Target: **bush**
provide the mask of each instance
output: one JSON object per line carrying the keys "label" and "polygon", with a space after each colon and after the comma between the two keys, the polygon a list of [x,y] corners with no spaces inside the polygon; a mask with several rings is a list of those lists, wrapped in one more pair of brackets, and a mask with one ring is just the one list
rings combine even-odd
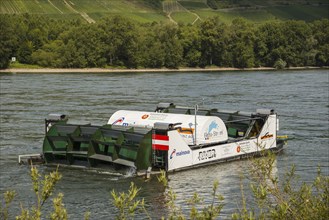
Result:
{"label": "bush", "polygon": [[[257,205],[256,210],[248,208],[246,199],[244,195],[244,186],[241,180],[241,185],[242,209],[230,215],[232,219],[290,219],[294,220],[305,219],[328,219],[329,207],[329,177],[322,175],[319,167],[316,176],[312,183],[301,183],[297,181],[298,177],[295,172],[295,166],[292,167],[290,171],[286,173],[282,181],[280,182],[274,172],[276,157],[272,152],[264,152],[261,158],[251,159],[250,173],[243,179],[248,177],[253,198]],[[217,191],[219,185],[217,180],[213,185],[212,200],[209,204],[205,204],[203,199],[195,192],[186,202],[190,208],[188,215],[183,213],[181,207],[176,205],[176,194],[168,185],[168,180],[165,172],[163,170],[158,177],[158,181],[161,182],[166,189],[165,194],[167,207],[169,208],[168,219],[215,219],[219,216],[224,205],[224,198]],[[15,216],[17,220],[34,219],[32,220],[44,219],[42,211],[43,204],[52,196],[56,183],[61,179],[61,175],[57,170],[46,175],[41,180],[37,168],[31,166],[31,176],[33,187],[37,200],[35,205],[28,209],[22,207],[20,216]],[[137,212],[143,213],[148,219],[152,219],[145,207],[144,199],[140,200],[136,199],[140,189],[139,189],[132,183],[127,193],[123,192],[117,193],[114,189],[111,193],[115,206],[118,210],[117,219],[133,219]],[[60,192],[53,200],[54,211],[50,215],[50,219],[68,219],[67,212],[62,201],[64,195]],[[15,196],[15,191],[8,191],[4,193],[3,201],[1,204],[0,217],[5,220],[9,218],[9,206]],[[89,219],[90,211],[85,214],[85,219]]]}
{"label": "bush", "polygon": [[[58,170],[52,172],[48,175],[45,175],[43,179],[41,179],[41,175],[39,174],[38,170],[35,166],[31,166],[31,178],[34,192],[37,200],[33,206],[29,209],[27,208],[23,208],[23,205],[21,205],[21,215],[16,216],[16,220],[38,220],[42,219],[42,208],[45,203],[52,195],[54,190],[57,183],[62,177]],[[50,215],[50,219],[55,220],[64,220],[68,219],[67,212],[63,204],[62,200],[64,195],[60,192],[53,200],[54,211]],[[8,191],[4,193],[4,197],[5,203],[4,207],[1,206],[0,217],[5,220],[8,219],[9,215],[8,209],[10,204],[13,200],[15,196],[15,191]]]}
{"label": "bush", "polygon": [[287,63],[283,60],[280,58],[277,60],[276,61],[273,66],[274,68],[279,69],[284,69],[286,67]]}
{"label": "bush", "polygon": [[[311,184],[298,182],[298,177],[295,172],[295,166],[292,166],[291,170],[285,174],[283,181],[280,182],[274,172],[274,164],[277,156],[270,152],[264,152],[264,156],[260,158],[252,160],[250,184],[254,199],[257,205],[257,213],[252,210],[247,210],[246,205],[246,200],[243,195],[242,198],[243,208],[241,212],[232,215],[232,219],[298,219],[327,219],[329,212],[329,177],[321,174],[320,168],[318,168],[318,172],[316,177]],[[241,191],[243,194],[243,186]]]}

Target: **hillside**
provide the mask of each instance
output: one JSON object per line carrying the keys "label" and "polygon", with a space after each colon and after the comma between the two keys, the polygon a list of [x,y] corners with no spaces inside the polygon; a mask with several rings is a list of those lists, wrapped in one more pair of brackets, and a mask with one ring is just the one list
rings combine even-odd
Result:
{"label": "hillside", "polygon": [[134,1],[128,0],[1,0],[0,14],[20,14],[24,13],[35,14],[42,14],[53,18],[72,19],[83,18],[89,22],[93,22],[99,20],[99,19],[108,15],[114,15],[119,14],[137,21],[143,22],[158,21],[162,21],[167,19],[165,15],[162,11],[162,6],[160,1],[154,1],[153,4],[151,0],[138,0]]}
{"label": "hillside", "polygon": [[210,16],[218,16],[224,22],[230,22],[237,17],[241,17],[254,22],[260,22],[277,19],[282,20],[292,19],[310,21],[323,18],[328,18],[328,0],[296,0],[292,1],[278,0],[263,1],[259,0],[163,0],[1,0],[0,14],[20,14],[24,13],[33,14],[42,14],[57,19],[74,19],[81,18],[90,23],[96,22],[103,17],[110,15],[115,15],[119,14],[123,16],[139,22],[168,21],[176,23],[182,22],[185,23],[195,23]]}

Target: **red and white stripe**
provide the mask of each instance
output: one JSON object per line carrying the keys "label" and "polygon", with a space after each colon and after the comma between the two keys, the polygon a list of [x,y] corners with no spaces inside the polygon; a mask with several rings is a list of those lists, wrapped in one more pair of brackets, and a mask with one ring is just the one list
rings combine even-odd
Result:
{"label": "red and white stripe", "polygon": [[156,150],[160,150],[167,151],[169,150],[169,136],[165,135],[153,134],[152,137],[152,149]]}

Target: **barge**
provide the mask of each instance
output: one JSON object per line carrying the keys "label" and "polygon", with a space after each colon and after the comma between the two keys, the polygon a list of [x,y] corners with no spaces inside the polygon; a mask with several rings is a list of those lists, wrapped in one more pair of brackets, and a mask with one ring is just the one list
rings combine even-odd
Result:
{"label": "barge", "polygon": [[238,111],[224,111],[216,109],[202,109],[197,106],[193,108],[178,106],[172,103],[159,103],[154,112],[119,110],[112,115],[104,126],[70,124],[67,115],[51,115],[45,121],[45,135],[43,146],[42,156],[46,164],[59,164],[63,165],[106,169],[106,167],[133,167],[136,173],[151,172],[162,170],[169,172],[197,167],[204,165],[243,158],[259,154],[264,150],[281,151],[286,140],[278,137],[279,123],[278,115],[274,110],[266,109],[258,109],[254,112],[250,113]]}

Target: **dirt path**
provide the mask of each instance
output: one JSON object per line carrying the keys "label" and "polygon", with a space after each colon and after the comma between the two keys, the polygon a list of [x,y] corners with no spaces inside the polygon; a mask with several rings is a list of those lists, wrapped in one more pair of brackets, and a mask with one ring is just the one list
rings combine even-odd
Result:
{"label": "dirt path", "polygon": [[68,9],[75,13],[79,14],[89,23],[95,23],[95,20],[94,20],[88,16],[88,14],[84,12],[80,12],[75,9],[65,0],[63,0]]}
{"label": "dirt path", "polygon": [[192,23],[193,26],[199,19],[201,21],[202,20],[199,15],[186,9],[188,12],[196,16],[196,18]]}
{"label": "dirt path", "polygon": [[197,14],[193,12],[192,12],[180,4],[178,1],[174,0],[167,0],[162,3],[163,5],[163,12],[165,12],[170,21],[176,24],[178,23],[171,17],[171,15],[173,12],[177,12],[184,11],[191,14],[197,18],[192,22],[192,25],[196,23],[199,20],[201,20],[200,16]]}
{"label": "dirt path", "polygon": [[171,16],[172,12],[171,11],[168,15],[167,13],[167,16],[171,22],[172,22],[177,25],[178,24]]}
{"label": "dirt path", "polygon": [[57,7],[49,0],[48,1],[49,3],[62,14],[65,14]]}

